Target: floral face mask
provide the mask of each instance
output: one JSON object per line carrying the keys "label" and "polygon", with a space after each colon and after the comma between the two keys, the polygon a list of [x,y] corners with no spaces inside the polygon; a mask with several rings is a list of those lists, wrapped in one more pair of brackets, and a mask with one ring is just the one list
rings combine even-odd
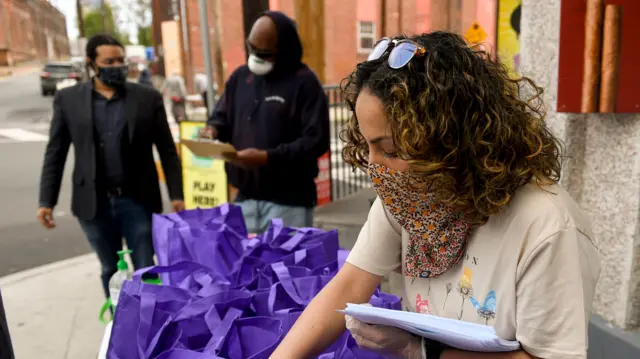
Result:
{"label": "floral face mask", "polygon": [[463,255],[469,232],[470,226],[462,220],[460,215],[453,212],[450,207],[443,204],[436,203],[434,196],[424,190],[426,183],[420,183],[421,179],[406,172],[396,171],[380,165],[370,164],[368,171],[374,188],[385,207],[401,226],[409,233],[410,237],[406,255],[404,272],[408,276],[426,278],[438,277],[456,264]]}

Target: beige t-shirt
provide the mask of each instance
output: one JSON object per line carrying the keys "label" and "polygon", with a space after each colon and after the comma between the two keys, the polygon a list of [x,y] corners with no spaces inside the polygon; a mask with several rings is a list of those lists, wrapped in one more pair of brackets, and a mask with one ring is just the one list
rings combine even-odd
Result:
{"label": "beige t-shirt", "polygon": [[[596,283],[600,272],[600,255],[595,244],[587,217],[565,190],[557,186],[548,186],[544,190],[533,184],[525,186],[518,191],[509,205],[499,214],[492,216],[487,223],[471,232],[465,254],[458,264],[439,277],[430,279],[404,277],[403,308],[408,310],[493,326],[500,337],[509,340],[518,340],[529,354],[542,358],[586,358],[588,325]],[[370,211],[369,216],[347,261],[353,265],[373,274],[383,276],[392,271],[402,269],[409,237],[377,198]]]}

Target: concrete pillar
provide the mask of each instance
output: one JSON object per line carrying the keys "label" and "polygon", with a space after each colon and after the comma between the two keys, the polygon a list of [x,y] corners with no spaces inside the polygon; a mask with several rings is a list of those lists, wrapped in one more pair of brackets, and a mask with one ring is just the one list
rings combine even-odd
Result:
{"label": "concrete pillar", "polygon": [[562,177],[562,184],[591,217],[593,229],[603,258],[601,275],[594,302],[594,311],[608,322],[623,330],[631,331],[640,327],[640,115],[562,114],[556,112],[559,48],[560,0],[522,0],[521,62],[523,74],[532,78],[545,89],[545,99],[548,111],[548,121],[553,131],[565,141],[567,155],[572,158],[565,161]]}

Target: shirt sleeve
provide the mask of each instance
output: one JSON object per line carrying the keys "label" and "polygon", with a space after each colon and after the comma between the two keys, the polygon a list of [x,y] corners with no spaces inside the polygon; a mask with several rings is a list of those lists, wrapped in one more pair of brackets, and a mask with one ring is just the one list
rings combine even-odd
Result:
{"label": "shirt sleeve", "polygon": [[518,266],[516,290],[516,337],[525,351],[534,356],[547,359],[566,358],[586,358],[588,343],[588,327],[596,284],[600,271],[600,254],[587,235],[575,228],[570,228],[558,231],[541,242],[529,253],[525,255]]}
{"label": "shirt sleeve", "polygon": [[235,81],[238,71],[232,73],[228,80],[226,81],[223,93],[216,103],[214,108],[206,124],[215,128],[217,132],[217,139],[222,142],[231,142],[233,135],[232,131],[233,127],[232,119],[233,94],[235,90]]}
{"label": "shirt sleeve", "polygon": [[360,232],[357,240],[346,261],[351,264],[363,270],[375,275],[384,276],[398,268],[401,264],[402,248],[402,230],[400,225],[388,214],[379,198],[378,197],[372,205],[366,222]]}

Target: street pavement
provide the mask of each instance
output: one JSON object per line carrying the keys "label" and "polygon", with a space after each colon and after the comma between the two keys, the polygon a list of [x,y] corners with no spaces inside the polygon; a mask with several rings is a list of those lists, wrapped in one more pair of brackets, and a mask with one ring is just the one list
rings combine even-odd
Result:
{"label": "street pavement", "polygon": [[[51,113],[52,97],[42,97],[40,93],[38,72],[32,72],[17,76],[0,79],[0,154],[0,232],[0,277],[11,273],[91,252],[90,248],[83,237],[76,221],[70,214],[70,182],[65,180],[61,191],[59,203],[54,214],[58,227],[47,232],[36,221],[35,216],[38,204],[38,193],[39,179]],[[73,161],[73,157],[70,153],[64,179],[68,178],[69,168]]]}

